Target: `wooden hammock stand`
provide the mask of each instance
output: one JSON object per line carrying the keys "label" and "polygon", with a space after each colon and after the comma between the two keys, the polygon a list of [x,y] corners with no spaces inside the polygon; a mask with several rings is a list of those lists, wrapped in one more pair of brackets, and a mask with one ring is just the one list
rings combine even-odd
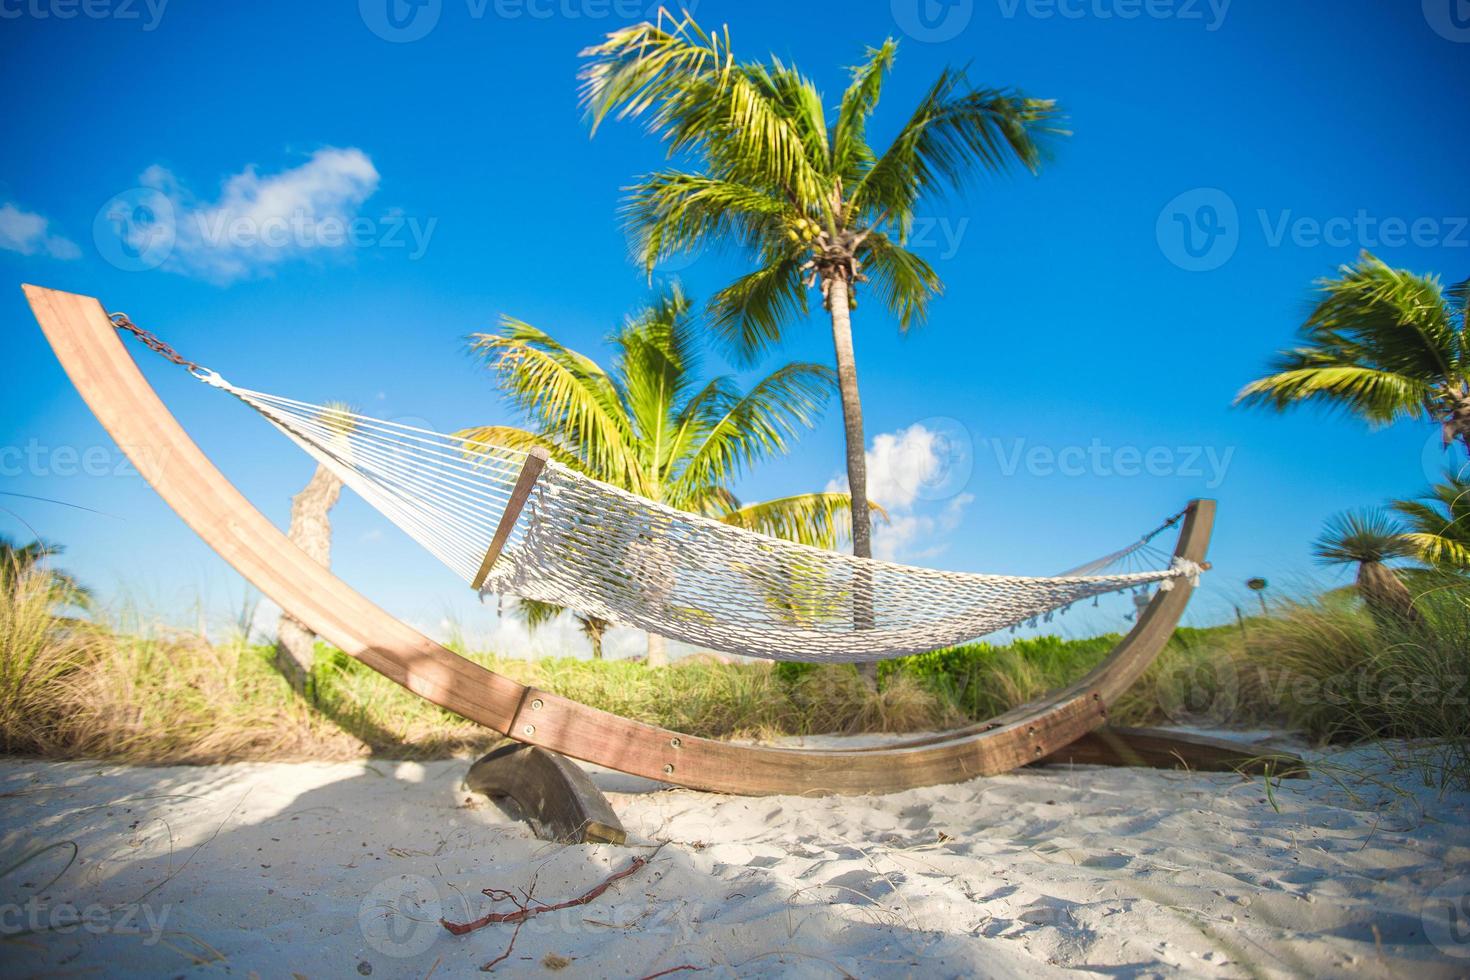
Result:
{"label": "wooden hammock stand", "polygon": [[[25,294],[58,359],[91,410],[149,483],[199,536],[267,597],[323,638],[409,691],[520,743],[494,751],[471,769],[471,787],[515,799],[541,834],[558,839],[621,842],[624,833],[607,802],[569,757],[639,776],[699,790],[746,795],[878,794],[1002,773],[1030,764],[1067,761],[1291,774],[1301,770],[1301,760],[1284,752],[1263,755],[1257,747],[1166,732],[1107,727],[1108,708],[1144,673],[1170,638],[1194,590],[1186,579],[1157,594],[1109,656],[1084,678],[1061,690],[964,730],[862,749],[805,750],[744,745],[691,736],[630,720],[520,683],[464,659],[391,616],[302,552],[228,481],[183,430],[139,370],[96,298],[26,285]],[[1213,500],[1190,503],[1175,554],[1203,564],[1215,514]]]}

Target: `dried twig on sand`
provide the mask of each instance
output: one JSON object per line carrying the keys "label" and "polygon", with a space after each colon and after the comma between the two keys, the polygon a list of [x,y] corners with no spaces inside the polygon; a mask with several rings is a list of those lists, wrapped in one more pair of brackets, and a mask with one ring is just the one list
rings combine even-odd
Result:
{"label": "dried twig on sand", "polygon": [[512,912],[491,912],[468,923],[452,923],[444,919],[440,920],[444,928],[455,935],[462,935],[495,923],[521,923],[536,915],[588,904],[606,892],[611,885],[632,875],[649,863],[657,853],[657,849],[648,857],[634,857],[627,867],[609,876],[596,886],[581,896],[552,905],[537,902],[533,904],[529,892],[525,896],[524,902],[508,891],[496,888],[487,888],[481,891],[493,902],[510,901],[518,907]]}

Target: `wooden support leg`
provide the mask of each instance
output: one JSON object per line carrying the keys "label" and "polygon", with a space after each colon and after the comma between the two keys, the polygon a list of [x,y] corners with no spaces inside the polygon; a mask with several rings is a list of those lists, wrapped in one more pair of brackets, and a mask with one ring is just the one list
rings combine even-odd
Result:
{"label": "wooden support leg", "polygon": [[1242,742],[1160,729],[1105,727],[1093,731],[1040,760],[1037,764],[1067,763],[1189,769],[1201,771],[1235,771],[1245,774],[1300,778],[1309,775],[1304,760],[1296,754]]}
{"label": "wooden support leg", "polygon": [[565,843],[607,843],[621,846],[626,840],[626,833],[612,807],[582,768],[562,755],[541,748],[510,741],[475,762],[465,780],[471,790],[492,797],[508,797],[516,802],[538,838]]}

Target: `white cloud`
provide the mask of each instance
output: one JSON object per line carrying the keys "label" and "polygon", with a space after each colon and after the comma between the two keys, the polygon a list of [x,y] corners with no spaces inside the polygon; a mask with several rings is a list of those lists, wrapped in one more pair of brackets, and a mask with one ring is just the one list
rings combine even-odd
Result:
{"label": "white cloud", "polygon": [[[433,624],[410,620],[410,625],[437,641],[462,640],[470,649],[491,652],[511,658],[572,657],[587,659],[591,658],[591,644],[572,615],[565,614],[531,632],[522,620],[506,612],[488,629],[466,631],[461,625],[447,618]],[[605,659],[620,659],[643,655],[646,651],[646,634],[639,630],[616,627],[604,634],[603,645]],[[511,606],[515,600],[507,597],[505,607]]]}
{"label": "white cloud", "polygon": [[[947,475],[955,464],[953,442],[944,434],[917,423],[897,432],[878,434],[866,454],[869,498],[887,509],[888,521],[875,523],[873,537],[874,557],[888,560],[933,558],[948,546],[943,537],[959,526],[966,508],[975,500],[971,493],[956,493],[942,500],[927,500],[923,491],[945,486]],[[828,491],[845,491],[848,483],[844,477],[830,481]]]}
{"label": "white cloud", "polygon": [[79,258],[81,254],[79,247],[69,239],[49,232],[50,224],[48,219],[39,214],[22,210],[12,203],[0,204],[0,249],[27,255],[44,254],[56,259],[69,260]]}
{"label": "white cloud", "polygon": [[963,493],[952,498],[936,513],[890,512],[890,520],[875,527],[873,545],[875,557],[891,561],[902,559],[917,560],[935,557],[947,548],[948,542],[942,537],[959,527],[965,510],[974,500],[973,494]]}
{"label": "white cloud", "polygon": [[224,283],[267,271],[281,263],[313,254],[340,250],[361,236],[359,206],[377,190],[380,175],[369,157],[357,148],[327,148],[316,151],[303,165],[264,176],[252,165],[224,180],[219,198],[212,202],[198,200],[169,170],[156,164],[140,176],[141,186],[162,195],[172,207],[173,246],[164,267]]}

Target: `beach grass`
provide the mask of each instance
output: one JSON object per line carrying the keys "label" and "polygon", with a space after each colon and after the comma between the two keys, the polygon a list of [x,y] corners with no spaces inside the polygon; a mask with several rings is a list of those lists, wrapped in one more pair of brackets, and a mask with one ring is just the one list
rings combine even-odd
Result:
{"label": "beach grass", "polygon": [[[219,643],[129,617],[70,616],[41,572],[20,576],[0,601],[0,747],[9,754],[151,763],[207,763],[263,759],[436,758],[474,753],[496,742],[497,735],[427,703],[331,647],[320,645],[305,697],[294,692],[272,667],[273,649],[239,636]],[[1349,595],[1279,605],[1271,614],[1212,629],[1180,629],[1144,677],[1113,708],[1115,724],[1281,728],[1325,743],[1377,738],[1413,739],[1436,747],[1440,779],[1470,779],[1470,715],[1464,704],[1470,667],[1470,599],[1462,586],[1428,588],[1420,598],[1424,624],[1379,624]],[[941,731],[993,716],[1079,678],[1103,659],[1119,637],[1111,635],[1084,639],[1036,638],[973,644],[886,662],[876,692],[851,667],[723,661],[699,656],[656,669],[635,662],[553,658],[522,660],[462,649],[455,652],[514,679],[629,718],[704,737],[750,739],[834,733]]]}

